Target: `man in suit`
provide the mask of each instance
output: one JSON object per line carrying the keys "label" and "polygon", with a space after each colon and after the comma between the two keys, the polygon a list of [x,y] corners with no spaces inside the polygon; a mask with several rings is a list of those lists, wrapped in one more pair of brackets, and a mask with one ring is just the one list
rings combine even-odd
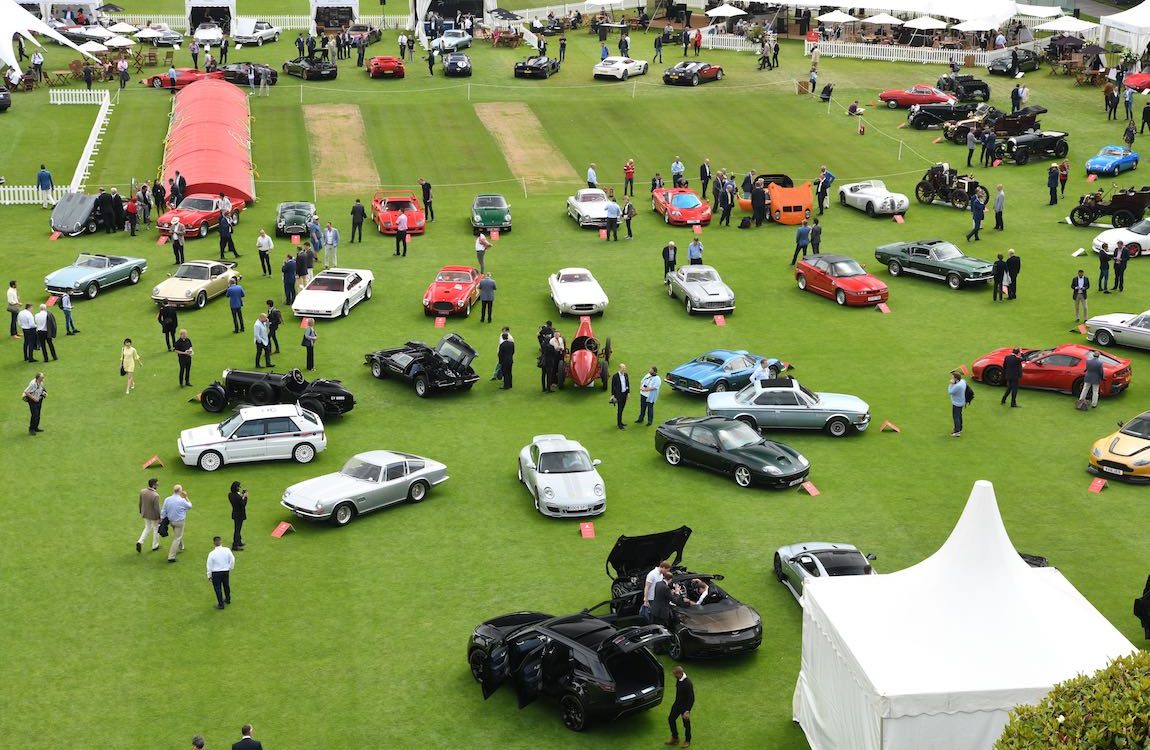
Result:
{"label": "man in suit", "polygon": [[253,730],[252,725],[248,724],[244,724],[242,728],[242,739],[232,744],[232,750],[263,750],[262,743],[253,739],[251,735]]}
{"label": "man in suit", "polygon": [[355,243],[357,235],[362,244],[362,228],[366,215],[366,210],[360,199],[356,198],[350,213],[352,219],[351,238],[348,244]]}
{"label": "man in suit", "polygon": [[972,229],[965,235],[968,242],[972,238],[977,241],[980,240],[979,233],[984,214],[985,204],[982,202],[977,193],[970,196],[970,201],[969,205],[972,216]]}
{"label": "man in suit", "polygon": [[825,165],[820,167],[820,171],[815,183],[816,191],[816,197],[818,204],[818,212],[821,216],[824,211],[824,207],[827,202],[827,198],[830,187],[835,178],[833,174],[828,171]]}
{"label": "man in suit", "polygon": [[1113,290],[1124,291],[1124,275],[1130,255],[1123,242],[1118,240],[1115,250],[1113,259],[1114,279]]}
{"label": "man in suit", "polygon": [[663,278],[665,279],[666,274],[674,271],[676,263],[677,249],[675,242],[672,240],[662,249],[663,267]]}
{"label": "man in suit", "polygon": [[424,207],[428,222],[435,220],[433,205],[433,195],[431,182],[421,177],[418,181],[421,187]]}
{"label": "man in suit", "polygon": [[618,366],[618,372],[612,376],[611,383],[611,402],[616,405],[617,413],[617,428],[623,430],[626,426],[623,421],[623,414],[630,391],[629,377],[627,373],[625,364],[620,363]]}
{"label": "man in suit", "polygon": [[759,228],[767,218],[767,192],[761,181],[756,181],[751,190],[750,195],[754,225]]}
{"label": "man in suit", "polygon": [[492,312],[494,299],[496,288],[496,283],[488,272],[479,283],[479,296],[481,304],[481,322],[492,322]]}
{"label": "man in suit", "polygon": [[150,532],[152,536],[151,550],[156,551],[160,546],[158,531],[160,516],[160,505],[159,496],[157,491],[158,479],[152,478],[148,480],[147,487],[141,490],[139,494],[139,513],[144,522],[144,527],[135,545],[137,553],[141,552],[143,544]]}
{"label": "man in suit", "polygon": [[229,216],[221,212],[218,228],[219,236],[219,259],[224,261],[225,255],[225,250],[229,250],[235,258],[240,257],[235,246],[232,234],[232,222]]}
{"label": "man in suit", "polygon": [[662,381],[657,374],[657,367],[652,366],[647,375],[641,380],[640,393],[641,399],[639,416],[635,423],[641,423],[646,415],[648,427],[653,424],[654,405],[657,400]]}
{"label": "man in suit", "polygon": [[1003,299],[1005,295],[1003,291],[1006,277],[1006,262],[1002,253],[998,253],[997,258],[992,267],[992,282],[993,286],[992,293],[992,301],[999,301]]}
{"label": "man in suit", "polygon": [[500,389],[509,390],[512,388],[512,372],[515,347],[507,332],[501,333],[501,340],[498,351],[498,362],[502,373],[503,383]]}
{"label": "man in suit", "polygon": [[283,289],[285,297],[284,304],[291,305],[294,301],[295,295],[296,273],[296,263],[294,258],[291,253],[287,253],[281,269],[283,284]]}
{"label": "man in suit", "polygon": [[242,539],[242,529],[243,523],[246,519],[246,507],[248,500],[248,494],[239,481],[233,481],[230,487],[228,498],[231,509],[231,518],[233,522],[233,551],[241,551],[244,547]]}
{"label": "man in suit", "polygon": [[1020,259],[1015,253],[1015,249],[1011,248],[1008,251],[1008,256],[1006,262],[1006,266],[1010,279],[1008,286],[1008,299],[1012,300],[1016,298],[1017,286],[1017,282],[1020,271],[1021,263]]}
{"label": "man in suit", "polygon": [[1072,278],[1071,285],[1076,317],[1074,322],[1079,322],[1080,319],[1084,320],[1089,317],[1088,308],[1088,291],[1090,287],[1090,279],[1086,277],[1083,269],[1079,269],[1076,276]]}
{"label": "man in suit", "polygon": [[188,188],[186,179],[182,176],[180,172],[176,171],[174,174],[175,185],[181,198],[187,195]]}
{"label": "man in suit", "polygon": [[689,748],[691,741],[691,719],[690,715],[695,698],[692,681],[686,676],[684,669],[680,666],[675,666],[672,671],[676,682],[675,698],[668,717],[668,722],[671,732],[671,738],[664,744],[671,745],[679,745],[679,740],[677,726],[677,719],[681,716],[683,720],[684,732],[684,740],[681,747]]}
{"label": "man in suit", "polygon": [[670,620],[672,604],[681,605],[683,600],[671,590],[670,583],[673,574],[670,569],[661,569],[661,578],[657,580],[652,588],[650,603],[650,616],[652,623],[667,626]]}
{"label": "man in suit", "polygon": [[1006,388],[1001,400],[1001,404],[1005,404],[1009,396],[1012,408],[1018,408],[1017,395],[1022,372],[1022,361],[1019,355],[1020,349],[1016,347],[1005,358],[1003,364],[1003,372]]}
{"label": "man in suit", "polygon": [[712,176],[712,171],[710,165],[709,159],[704,159],[703,163],[700,166],[699,171],[700,183],[702,188],[701,197],[703,200],[707,200],[707,192]]}
{"label": "man in suit", "polygon": [[96,204],[99,210],[105,229],[105,233],[111,233],[115,231],[115,213],[111,194],[107,193],[103,188],[100,188],[96,197]]}

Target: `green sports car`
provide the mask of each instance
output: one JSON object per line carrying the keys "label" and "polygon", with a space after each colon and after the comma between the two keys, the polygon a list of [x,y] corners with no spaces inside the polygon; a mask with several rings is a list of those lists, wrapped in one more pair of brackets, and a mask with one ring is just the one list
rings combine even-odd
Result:
{"label": "green sports car", "polygon": [[511,231],[512,221],[510,206],[502,195],[494,194],[480,194],[473,200],[471,221],[474,231],[497,229],[503,232]]}
{"label": "green sports car", "polygon": [[992,278],[993,263],[966,255],[952,243],[936,239],[893,243],[876,247],[875,258],[886,265],[891,275],[913,274],[944,281],[951,289],[958,290],[964,286],[987,282]]}
{"label": "green sports car", "polygon": [[316,208],[314,204],[309,202],[285,202],[279,204],[277,208],[276,233],[277,237],[296,235],[304,235],[308,233],[307,225],[316,214]]}

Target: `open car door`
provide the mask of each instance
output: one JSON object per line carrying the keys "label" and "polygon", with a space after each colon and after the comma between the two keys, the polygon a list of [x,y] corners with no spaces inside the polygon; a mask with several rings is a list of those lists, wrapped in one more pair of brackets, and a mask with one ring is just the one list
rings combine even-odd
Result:
{"label": "open car door", "polygon": [[544,650],[550,648],[554,648],[557,644],[551,643],[546,645],[541,644],[523,658],[513,675],[513,680],[519,708],[524,708],[534,702],[542,691]]}
{"label": "open car door", "polygon": [[598,648],[601,657],[604,661],[616,655],[630,653],[644,647],[652,646],[670,639],[671,635],[667,629],[660,625],[647,625],[624,628],[618,631],[615,636],[605,640]]}
{"label": "open car door", "polygon": [[494,647],[484,660],[481,677],[481,684],[483,695],[485,700],[491,696],[506,680],[509,670],[509,657],[508,648],[502,644]]}

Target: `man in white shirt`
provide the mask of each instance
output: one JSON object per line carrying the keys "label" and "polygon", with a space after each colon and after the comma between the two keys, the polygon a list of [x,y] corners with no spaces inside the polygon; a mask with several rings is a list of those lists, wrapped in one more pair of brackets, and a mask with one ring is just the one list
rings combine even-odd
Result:
{"label": "man in white shirt", "polygon": [[18,315],[23,306],[20,300],[16,280],[11,280],[7,292],[7,308],[10,313],[10,338],[19,338],[17,331]]}
{"label": "man in white shirt", "polygon": [[400,213],[397,218],[396,227],[396,239],[395,256],[401,256],[400,249],[402,245],[402,256],[405,257],[407,250],[407,241],[408,219],[405,213]]}
{"label": "man in white shirt", "polygon": [[55,322],[47,308],[47,304],[41,304],[38,312],[35,316],[37,342],[46,363],[49,359],[49,352],[53,361],[58,359],[54,346],[53,339],[56,332]]}
{"label": "man in white shirt", "polygon": [[701,579],[692,579],[692,584],[695,590],[695,597],[688,596],[686,599],[690,604],[697,606],[704,604],[709,593],[709,586],[707,582]]}
{"label": "man in white shirt", "polygon": [[25,304],[17,316],[17,323],[21,331],[23,338],[24,361],[28,362],[35,362],[35,353],[38,343],[35,318],[33,313],[31,304]]}
{"label": "man in white shirt", "polygon": [[751,382],[755,385],[757,390],[760,390],[764,387],[763,382],[773,378],[767,359],[761,359],[759,368],[754,371],[750,377]]}
{"label": "man in white shirt", "polygon": [[407,36],[401,33],[398,39],[399,49],[399,57],[401,60],[406,58],[407,44]]}
{"label": "man in white shirt", "polygon": [[226,604],[231,604],[230,573],[235,564],[234,553],[228,548],[223,546],[219,536],[214,536],[213,541],[213,548],[207,557],[206,565],[207,569],[207,575],[211,582],[217,599],[216,608],[222,610]]}
{"label": "man in white shirt", "polygon": [[588,188],[597,188],[597,176],[595,163],[591,163],[588,168],[586,178]]}
{"label": "man in white shirt", "polygon": [[640,615],[649,623],[653,621],[650,610],[650,605],[655,584],[664,579],[664,572],[670,572],[671,568],[671,561],[664,560],[647,574],[645,579],[642,604],[640,608]]}
{"label": "man in white shirt", "polygon": [[640,412],[636,423],[641,423],[646,415],[648,427],[652,425],[653,421],[654,405],[657,400],[661,384],[661,380],[657,373],[657,368],[652,366],[647,375],[643,377],[640,387]]}
{"label": "man in white shirt", "polygon": [[338,247],[340,240],[339,230],[333,226],[332,222],[328,222],[323,232],[324,254],[324,262],[326,267],[330,268],[338,265],[337,257]]}
{"label": "man in white shirt", "polygon": [[274,248],[274,244],[272,238],[266,234],[265,229],[260,229],[259,234],[257,238],[256,245],[261,265],[261,271],[264,276],[270,276],[272,272],[272,267],[270,259],[270,253]]}

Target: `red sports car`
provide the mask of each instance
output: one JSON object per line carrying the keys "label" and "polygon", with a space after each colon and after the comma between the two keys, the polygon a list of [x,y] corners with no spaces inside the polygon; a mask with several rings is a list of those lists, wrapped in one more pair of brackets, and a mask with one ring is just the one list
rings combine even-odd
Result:
{"label": "red sports car", "polygon": [[569,379],[575,386],[584,387],[593,386],[597,380],[604,391],[608,388],[609,378],[609,363],[612,352],[610,337],[601,348],[600,343],[594,336],[590,316],[582,316],[577,331],[568,346],[568,353],[559,364],[558,383],[561,389]]}
{"label": "red sports car", "polygon": [[821,254],[800,260],[794,273],[799,289],[812,292],[835,300],[839,305],[860,306],[872,306],[888,300],[888,288],[885,283],[865,271],[859,263],[851,258],[839,255]]}
{"label": "red sports car", "polygon": [[426,315],[449,316],[455,314],[461,314],[465,317],[469,316],[473,305],[479,298],[479,283],[482,277],[478,269],[465,266],[444,266],[437,274],[434,280],[427,289],[423,298],[424,311]]}
{"label": "red sports car", "polygon": [[[218,226],[221,214],[219,196],[203,193],[194,193],[182,199],[178,206],[165,212],[158,218],[156,223],[161,235],[170,235],[173,218],[178,216],[186,231],[186,236],[206,236],[211,229]],[[233,223],[238,223],[240,212],[245,208],[245,202],[241,199],[232,199],[232,207]]]}
{"label": "red sports car", "polygon": [[1150,73],[1136,73],[1127,75],[1123,79],[1123,85],[1138,90],[1142,90],[1150,88]]}
{"label": "red sports car", "polygon": [[701,200],[694,190],[687,188],[661,188],[652,192],[652,209],[662,215],[666,223],[674,225],[686,225],[709,224],[711,217],[711,208],[709,203]]}
{"label": "red sports car", "polygon": [[369,77],[374,78],[388,77],[399,78],[405,77],[405,68],[404,61],[399,58],[388,56],[376,56],[369,59],[367,65],[367,70]]}
{"label": "red sports car", "polygon": [[957,101],[955,97],[927,84],[919,83],[908,89],[893,89],[882,92],[878,98],[892,108],[908,108],[914,105],[940,103],[953,104]]}
{"label": "red sports car", "polygon": [[405,214],[408,220],[408,234],[422,234],[425,230],[425,214],[415,193],[410,191],[405,192],[399,191],[394,192],[376,191],[372,201],[372,216],[379,232],[386,234],[393,235],[397,232],[396,225],[400,213]]}
{"label": "red sports car", "polygon": [[[191,68],[177,68],[176,88],[180,89],[196,81],[206,79],[224,79],[224,71],[207,72]],[[166,71],[148,77],[140,82],[146,85],[158,89],[171,89],[171,80]]]}
{"label": "red sports car", "polygon": [[[1081,394],[1087,358],[1091,352],[1098,352],[1103,364],[1104,376],[1100,392],[1102,396],[1115,395],[1129,387],[1131,376],[1131,360],[1118,357],[1100,350],[1077,344],[1065,344],[1049,349],[1021,349],[1022,369],[1021,387],[1054,390],[1075,395]],[[1005,382],[1002,364],[1011,348],[1001,348],[979,358],[974,364],[972,370],[973,378],[991,385],[1001,385]]]}

